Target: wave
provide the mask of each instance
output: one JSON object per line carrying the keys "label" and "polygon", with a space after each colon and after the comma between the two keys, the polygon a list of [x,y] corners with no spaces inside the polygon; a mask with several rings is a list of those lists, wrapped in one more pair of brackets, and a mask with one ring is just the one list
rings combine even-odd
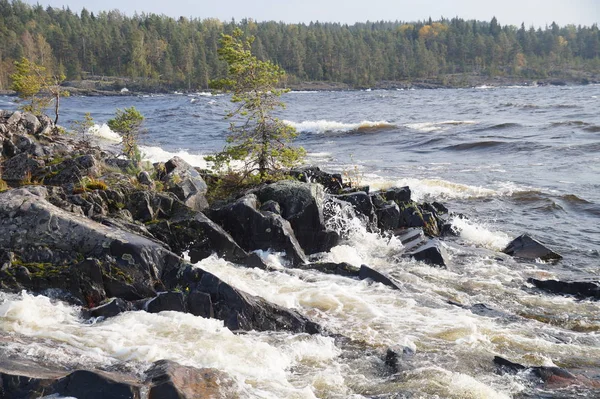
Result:
{"label": "wave", "polygon": [[478,141],[480,142],[475,142],[459,144],[450,146],[444,148],[445,150],[460,151],[469,150],[486,149],[501,146],[507,144],[506,142],[498,141]]}
{"label": "wave", "polygon": [[506,191],[500,190],[495,190],[487,188],[452,182],[440,179],[428,179],[405,178],[394,181],[382,181],[364,182],[375,190],[398,186],[396,187],[409,186],[412,193],[412,200],[418,202],[436,200],[482,198],[504,195]]}
{"label": "wave", "polygon": [[370,132],[389,129],[396,127],[395,125],[385,121],[364,121],[357,123],[348,123],[324,120],[296,122],[285,120],[283,122],[295,128],[299,132],[321,133],[334,132]]}
{"label": "wave", "polygon": [[429,122],[413,123],[405,124],[404,126],[411,129],[426,132],[440,131],[449,126],[455,126],[477,124],[477,122],[469,120],[465,121],[447,120],[449,121],[435,122]]}
{"label": "wave", "polygon": [[463,239],[474,244],[496,251],[501,251],[508,245],[511,239],[506,233],[492,230],[487,226],[473,221],[458,217],[453,217],[450,221],[452,227],[459,235]]}
{"label": "wave", "polygon": [[87,132],[96,138],[112,142],[119,143],[122,141],[122,137],[117,133],[111,130],[109,126],[105,124],[100,125],[96,124],[89,128]]}

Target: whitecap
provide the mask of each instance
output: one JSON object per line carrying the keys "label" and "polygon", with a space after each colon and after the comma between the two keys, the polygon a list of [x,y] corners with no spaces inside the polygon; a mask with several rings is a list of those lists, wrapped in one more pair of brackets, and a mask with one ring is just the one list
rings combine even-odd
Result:
{"label": "whitecap", "polygon": [[366,131],[390,128],[394,128],[394,125],[386,121],[364,121],[356,123],[349,123],[325,120],[321,120],[296,122],[286,120],[283,122],[293,127],[299,132],[323,133],[330,132],[341,132],[362,131]]}

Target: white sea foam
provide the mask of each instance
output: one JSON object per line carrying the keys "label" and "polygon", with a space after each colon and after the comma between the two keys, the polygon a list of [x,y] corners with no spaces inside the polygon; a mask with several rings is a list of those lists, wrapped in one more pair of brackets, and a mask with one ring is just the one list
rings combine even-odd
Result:
{"label": "white sea foam", "polygon": [[258,334],[236,335],[223,326],[222,321],[192,316],[188,314],[168,311],[157,314],[149,314],[142,311],[125,313],[97,324],[83,324],[77,317],[77,309],[60,303],[52,303],[48,298],[22,293],[19,298],[7,300],[0,305],[0,330],[36,338],[42,343],[46,340],[63,343],[95,354],[98,359],[104,358],[107,366],[119,361],[150,363],[162,359],[169,359],[184,365],[222,369],[236,379],[242,391],[250,390],[251,397],[270,398],[315,398],[314,394],[306,385],[297,387],[288,382],[288,370],[293,366],[305,363],[313,365],[327,364],[340,353],[331,337],[284,334],[281,338]]}
{"label": "white sea foam", "polygon": [[302,132],[320,133],[333,132],[369,131],[373,130],[394,128],[394,125],[386,121],[364,121],[356,123],[347,123],[334,121],[322,120],[296,122],[285,120],[284,122],[289,125],[294,127],[297,131]]}
{"label": "white sea foam", "polygon": [[411,190],[413,200],[419,202],[423,201],[453,199],[484,198],[503,194],[501,191],[475,186],[452,182],[440,179],[428,179],[404,178],[393,182],[387,181],[377,181],[373,182],[372,188],[377,189],[384,189],[395,186],[398,187],[409,186]]}
{"label": "white sea foam", "polygon": [[88,133],[99,139],[113,142],[118,143],[122,142],[122,137],[117,133],[111,130],[109,126],[105,124],[100,125],[96,124],[88,129]]}
{"label": "white sea foam", "polygon": [[466,125],[475,124],[478,122],[469,120],[465,121],[447,120],[448,121],[434,122],[427,122],[413,123],[405,124],[404,126],[411,129],[420,131],[427,132],[441,131],[446,129],[451,126]]}
{"label": "white sea foam", "polygon": [[492,231],[486,226],[473,221],[457,217],[453,217],[450,221],[454,229],[459,233],[460,237],[469,242],[493,250],[499,251],[503,249],[507,246],[511,239],[512,238],[505,233],[500,231]]}
{"label": "white sea foam", "polygon": [[154,146],[140,146],[140,150],[144,158],[152,162],[165,162],[176,156],[180,157],[191,165],[197,167],[204,168],[208,167],[208,164],[204,158],[204,156],[200,154],[193,154],[188,152],[184,150],[180,150],[176,152],[170,152],[165,150],[160,147]]}

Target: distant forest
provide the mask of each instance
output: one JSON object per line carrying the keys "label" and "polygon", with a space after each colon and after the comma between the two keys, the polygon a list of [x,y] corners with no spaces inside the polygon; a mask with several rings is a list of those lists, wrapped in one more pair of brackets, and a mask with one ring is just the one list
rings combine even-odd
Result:
{"label": "distant forest", "polygon": [[258,58],[271,60],[287,70],[290,83],[305,81],[341,82],[357,87],[371,85],[383,81],[409,81],[417,79],[445,79],[463,74],[476,74],[487,77],[506,76],[530,79],[577,76],[587,73],[599,74],[600,70],[600,32],[596,23],[592,27],[553,24],[542,29],[523,26],[502,25],[494,18],[488,22],[456,18],[415,22],[370,22],[351,25],[332,23],[288,24],[280,22],[256,22],[249,20],[224,22],[214,19],[174,19],[163,15],[143,14],[129,17],[116,10],[94,14],[84,9],[78,15],[67,8],[62,9],[29,5],[18,0],[0,0],[0,90],[10,87],[9,75],[14,71],[14,61],[26,57],[54,72],[64,73],[69,81],[101,76],[115,76],[135,79],[150,84],[162,84],[174,89],[206,89],[210,80],[223,76],[226,66],[216,56],[221,32],[230,33],[236,26],[256,37],[253,50]]}

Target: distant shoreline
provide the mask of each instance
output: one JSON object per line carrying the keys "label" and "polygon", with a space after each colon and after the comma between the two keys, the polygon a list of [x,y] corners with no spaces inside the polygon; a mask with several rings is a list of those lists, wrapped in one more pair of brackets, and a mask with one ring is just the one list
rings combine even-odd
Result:
{"label": "distant shoreline", "polygon": [[[290,84],[285,86],[292,91],[358,91],[371,89],[378,90],[445,89],[474,88],[483,86],[496,87],[525,86],[575,86],[591,84],[600,84],[600,76],[593,75],[577,78],[570,77],[564,78],[527,79],[512,77],[489,77],[474,75],[447,75],[440,78],[397,81],[383,81],[367,86],[355,86],[341,82],[309,81]],[[111,82],[87,80],[69,81],[62,85],[71,95],[92,96],[133,96],[141,94],[168,94],[176,93],[188,94],[211,90],[207,89],[180,90],[170,89],[167,85],[157,84],[145,84],[141,86],[137,81],[123,78],[115,78],[124,83],[122,87],[118,86]],[[0,95],[15,95],[15,91],[7,90],[0,90]]]}

